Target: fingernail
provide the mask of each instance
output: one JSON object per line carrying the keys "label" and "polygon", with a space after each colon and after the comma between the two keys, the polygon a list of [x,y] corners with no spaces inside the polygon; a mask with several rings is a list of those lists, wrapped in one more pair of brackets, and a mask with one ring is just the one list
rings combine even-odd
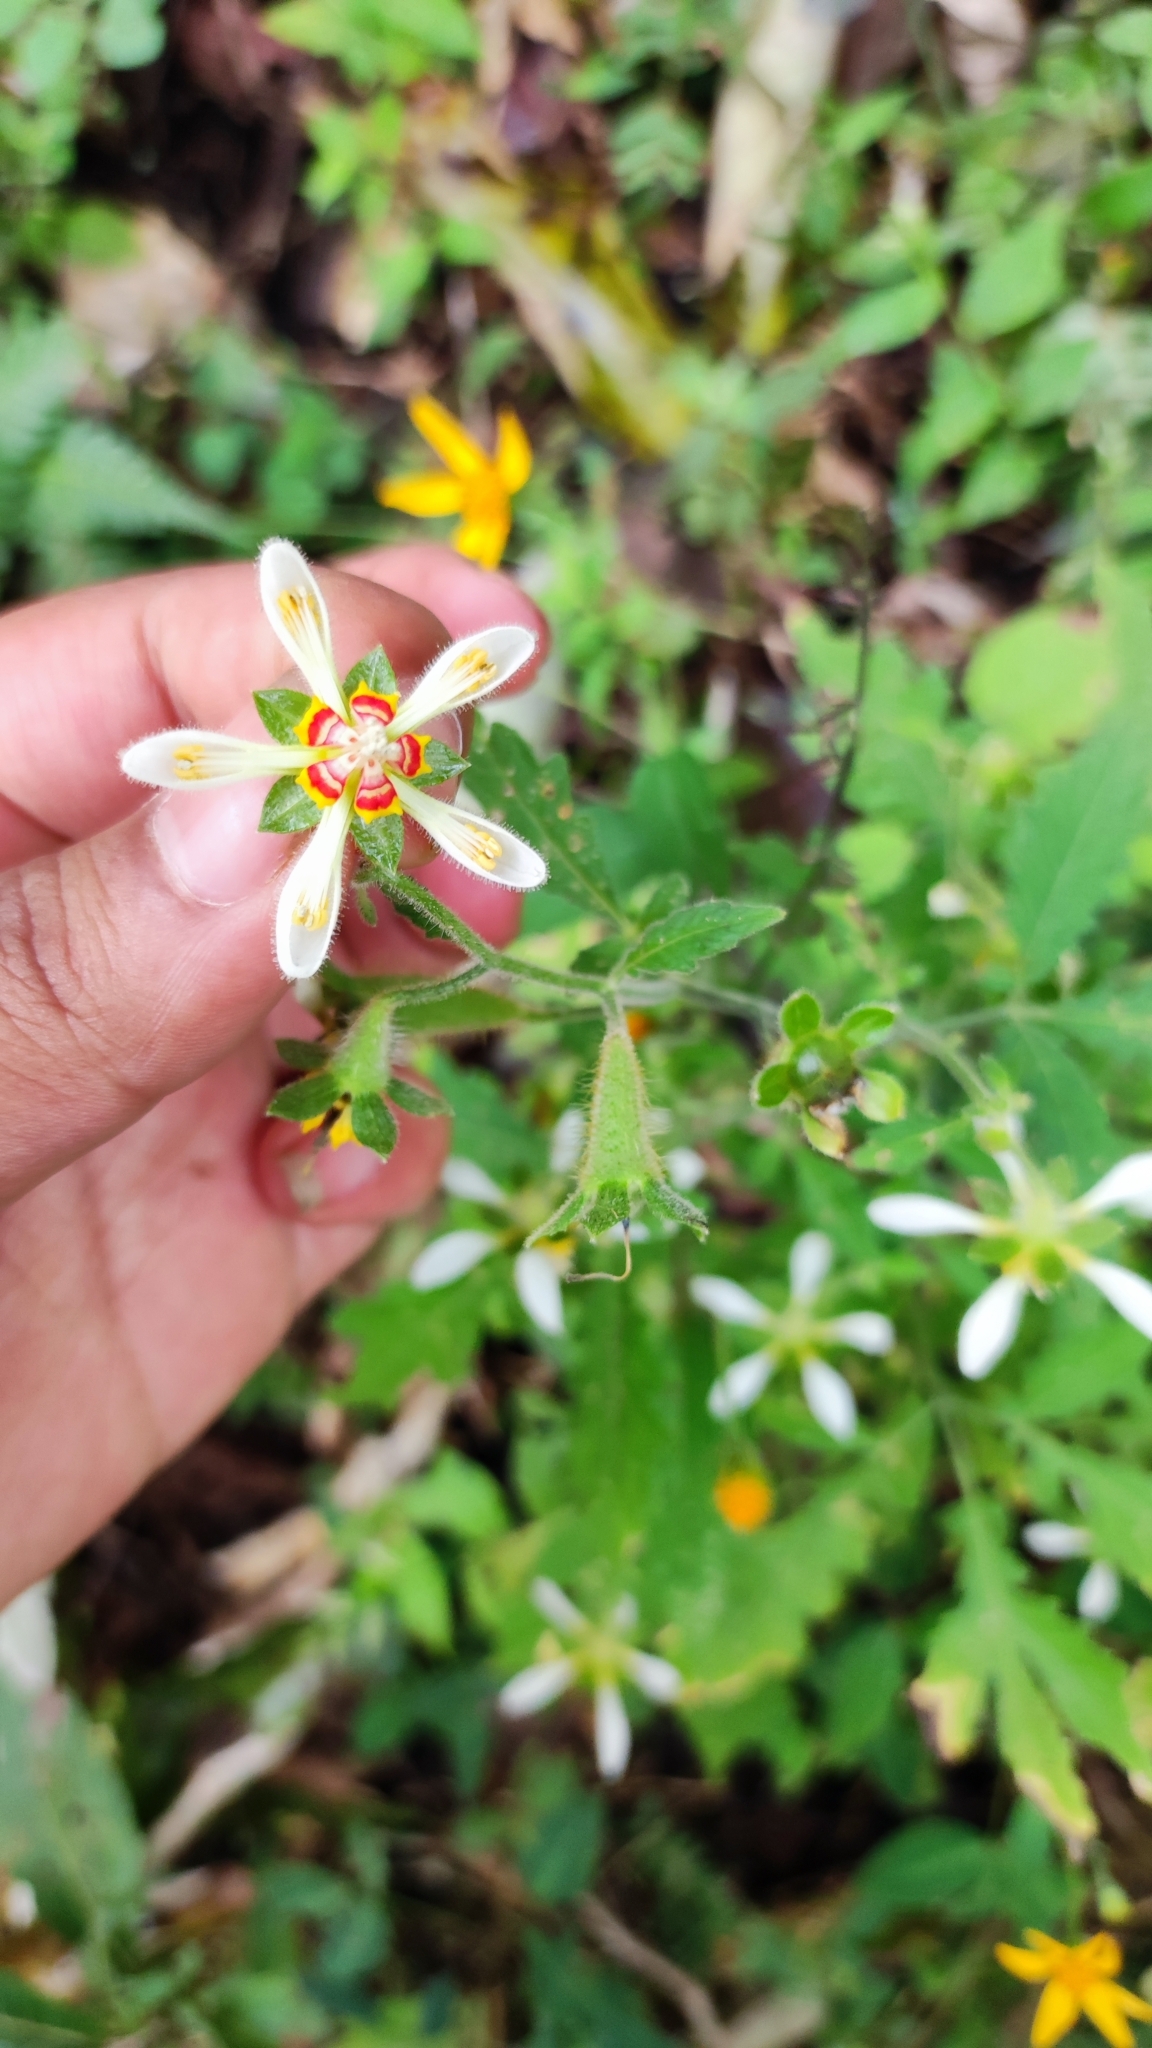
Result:
{"label": "fingernail", "polygon": [[349,1143],[336,1148],[326,1145],[282,1154],[278,1163],[295,1204],[304,1211],[314,1210],[323,1203],[341,1200],[363,1189],[385,1169],[388,1162],[370,1148]]}
{"label": "fingernail", "polygon": [[264,797],[263,786],[239,785],[208,791],[176,791],[166,797],[153,814],[153,834],[164,864],[176,887],[199,902],[214,907],[225,907],[240,902],[269,881],[285,859],[285,841],[281,835],[257,830]]}

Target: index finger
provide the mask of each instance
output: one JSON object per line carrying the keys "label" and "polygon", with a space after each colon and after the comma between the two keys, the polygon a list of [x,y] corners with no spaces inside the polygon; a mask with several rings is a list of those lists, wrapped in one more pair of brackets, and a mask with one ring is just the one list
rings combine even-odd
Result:
{"label": "index finger", "polygon": [[[276,683],[284,674],[284,656],[261,611],[253,568],[245,563],[167,571],[62,594],[0,616],[0,866],[11,866],[61,843],[84,838],[129,814],[144,798],[119,771],[118,753],[134,740],[175,723],[227,727],[247,704],[253,691]],[[397,550],[420,559],[396,564],[402,581],[428,588],[470,626],[519,621],[541,630],[535,607],[505,579],[482,574],[485,590],[478,589],[470,565],[451,557],[448,571],[439,559],[448,550]],[[380,638],[381,584],[388,585],[389,550],[375,550],[362,561],[371,578],[327,568],[318,572],[331,612],[337,661],[346,668]],[[437,649],[466,628],[452,619],[443,623],[400,587],[388,606],[387,650],[402,682],[413,680]],[[459,603],[452,598],[456,564],[464,587]],[[541,659],[540,650],[523,673],[527,682]]]}

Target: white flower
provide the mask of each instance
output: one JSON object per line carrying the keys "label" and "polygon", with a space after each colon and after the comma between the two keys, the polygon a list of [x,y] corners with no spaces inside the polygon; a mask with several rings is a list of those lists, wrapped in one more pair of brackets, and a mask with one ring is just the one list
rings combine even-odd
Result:
{"label": "white flower", "polygon": [[886,1354],[895,1343],[895,1331],[888,1317],[872,1311],[858,1311],[830,1319],[817,1318],[812,1307],[832,1265],[833,1247],[825,1233],[808,1230],[793,1243],[789,1256],[790,1298],[786,1310],[774,1313],[736,1282],[717,1275],[694,1276],[688,1287],[694,1301],[721,1322],[770,1332],[768,1343],[729,1367],[716,1381],[708,1398],[709,1411],[722,1421],[753,1406],[779,1364],[787,1362],[799,1367],[805,1400],[815,1420],[838,1442],[847,1442],[858,1428],[855,1399],[848,1381],[820,1355],[824,1346],[840,1345],[874,1357]]}
{"label": "white flower", "polygon": [[[542,1244],[518,1251],[513,1264],[513,1281],[522,1306],[535,1325],[548,1336],[562,1337],[565,1327],[561,1282],[571,1260],[567,1246]],[[416,1291],[433,1291],[460,1278],[497,1250],[508,1247],[508,1236],[477,1229],[460,1229],[430,1241],[417,1256],[408,1273],[409,1282]],[[513,1201],[477,1163],[454,1156],[445,1163],[440,1182],[450,1194],[494,1209],[508,1211]]]}
{"label": "white flower", "polygon": [[[1053,1519],[1026,1524],[1021,1533],[1023,1543],[1032,1555],[1047,1561],[1064,1560],[1089,1554],[1092,1540],[1088,1531]],[[1077,1596],[1077,1610],[1084,1619],[1098,1621],[1108,1620],[1119,1605],[1122,1590],[1119,1575],[1109,1562],[1098,1559],[1090,1564],[1079,1585]]]}
{"label": "white flower", "polygon": [[335,667],[328,611],[313,573],[297,549],[284,540],[269,540],[258,557],[260,594],[268,621],[308,686],[312,700],[292,732],[296,744],[260,743],[183,727],[139,741],[121,754],[121,768],[129,777],[157,788],[182,789],[294,774],[301,790],[317,809],[316,828],[285,880],[276,921],[276,952],[282,972],[293,981],[315,975],[327,955],[340,911],[346,842],[354,822],[410,816],[443,852],[474,874],[517,890],[534,889],[546,879],[547,867],[535,850],[506,828],[457,810],[419,785],[436,773],[428,750],[437,744],[421,728],[490,694],[519,670],[535,650],[535,637],[519,625],[494,626],[465,636],[437,656],[406,698],[385,688],[357,683],[349,694]]}
{"label": "white flower", "polygon": [[51,1581],[46,1579],[35,1583],[0,1611],[0,1676],[16,1690],[29,1697],[37,1697],[51,1689],[55,1681],[57,1654],[56,1630],[51,1598]]}
{"label": "white flower", "polygon": [[622,1680],[629,1680],[654,1703],[668,1704],[678,1696],[682,1682],[679,1670],[662,1658],[634,1649],[624,1636],[635,1628],[638,1617],[635,1602],[627,1594],[616,1604],[605,1627],[592,1624],[553,1580],[537,1576],[530,1589],[533,1602],[558,1635],[568,1639],[570,1647],[562,1649],[552,1634],[542,1637],[537,1661],[510,1679],[501,1690],[497,1700],[502,1714],[513,1719],[542,1710],[574,1684],[584,1684],[593,1693],[595,1753],[600,1774],[609,1781],[618,1778],[626,1769],[631,1749],[631,1729],[620,1687]]}
{"label": "white flower", "polygon": [[1071,1273],[1087,1279],[1122,1316],[1147,1337],[1152,1338],[1152,1284],[1128,1268],[1093,1257],[1076,1236],[1096,1216],[1114,1207],[1125,1207],[1139,1215],[1152,1214],[1152,1152],[1135,1153],[1122,1160],[1077,1201],[1065,1202],[1018,1148],[993,1154],[1007,1184],[1010,1200],[1006,1215],[993,1215],[930,1195],[902,1194],[878,1197],[868,1205],[868,1216],[879,1227],[904,1236],[966,1235],[998,1240],[1006,1246],[1000,1274],[966,1311],[959,1328],[957,1354],[961,1374],[971,1379],[984,1378],[1007,1352],[1017,1332],[1027,1294],[1043,1299]]}

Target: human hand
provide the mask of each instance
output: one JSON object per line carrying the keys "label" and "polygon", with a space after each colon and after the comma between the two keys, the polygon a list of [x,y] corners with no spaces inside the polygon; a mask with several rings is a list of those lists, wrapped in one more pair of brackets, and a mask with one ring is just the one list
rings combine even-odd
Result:
{"label": "human hand", "polygon": [[[216,1414],[309,1298],[366,1249],[384,1222],[417,1206],[434,1188],[449,1139],[445,1122],[399,1116],[400,1142],[388,1162],[353,1144],[316,1153],[298,1130],[263,1116],[277,1070],[273,1036],[300,1032],[300,1016],[272,957],[271,926],[284,864],[299,842],[256,832],[264,785],[175,793],[154,803],[120,776],[117,754],[128,743],[173,722],[252,731],[251,692],[281,680],[285,658],[267,628],[247,564],[167,572],[52,598],[0,618],[0,956],[0,1078],[6,1117],[0,1180],[0,1310],[4,1363],[0,1387],[0,1604],[71,1551]],[[382,640],[405,684],[452,638],[485,625],[521,621],[546,639],[537,610],[513,584],[433,545],[374,551],[320,575],[343,668]],[[382,907],[374,932],[348,917],[341,942],[345,962],[371,972],[444,974],[457,958]],[[518,900],[435,857],[421,878],[493,944],[504,945],[518,926]],[[540,654],[514,680],[523,688]]]}

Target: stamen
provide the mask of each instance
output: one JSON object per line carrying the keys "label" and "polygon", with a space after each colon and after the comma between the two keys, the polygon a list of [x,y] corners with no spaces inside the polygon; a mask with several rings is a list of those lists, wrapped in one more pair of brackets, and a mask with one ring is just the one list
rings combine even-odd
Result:
{"label": "stamen", "polygon": [[277,605],[289,630],[296,634],[301,634],[310,628],[315,631],[322,631],[322,621],[318,605],[313,594],[305,588],[297,587],[282,591],[277,598]]}
{"label": "stamen", "polygon": [[303,894],[298,899],[293,912],[293,923],[306,931],[317,930],[323,927],[328,917],[331,897],[330,892],[326,890],[322,898],[314,900]]}
{"label": "stamen", "polygon": [[497,674],[496,664],[484,648],[473,648],[461,654],[451,666],[445,678],[446,682],[450,680],[463,691],[470,694],[486,686]]}
{"label": "stamen", "polygon": [[206,772],[203,764],[205,751],[203,745],[194,744],[175,748],[173,756],[177,778],[181,781],[194,781],[206,779]]}
{"label": "stamen", "polygon": [[488,872],[493,872],[501,856],[500,844],[491,833],[484,831],[481,826],[466,827],[462,837],[467,851],[476,862]]}

